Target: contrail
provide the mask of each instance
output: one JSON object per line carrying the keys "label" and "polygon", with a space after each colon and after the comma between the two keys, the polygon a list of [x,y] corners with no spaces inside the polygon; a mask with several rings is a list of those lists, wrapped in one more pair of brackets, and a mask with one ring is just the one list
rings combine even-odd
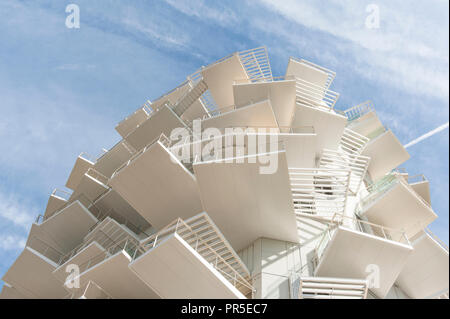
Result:
{"label": "contrail", "polygon": [[428,138],[445,129],[449,127],[449,122],[446,123],[421,136],[415,139],[404,146],[406,148],[407,148],[416,144]]}

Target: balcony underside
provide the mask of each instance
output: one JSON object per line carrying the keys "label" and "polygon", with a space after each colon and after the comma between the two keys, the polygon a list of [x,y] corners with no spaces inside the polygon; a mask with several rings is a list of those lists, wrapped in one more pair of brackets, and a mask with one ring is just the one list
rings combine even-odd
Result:
{"label": "balcony underside", "polygon": [[278,126],[270,100],[266,100],[261,102],[237,109],[217,116],[209,119],[203,120],[201,124],[203,129],[210,128],[217,128],[222,129],[227,128],[240,127],[244,128],[247,127],[257,129],[258,127],[265,128],[277,128]]}
{"label": "balcony underside", "polygon": [[104,212],[108,212],[108,215],[123,223],[125,218],[127,222],[130,222],[134,226],[139,227],[142,231],[150,227],[149,223],[121,196],[114,189],[110,189],[96,201],[95,205],[100,211]]}
{"label": "balcony underside", "polygon": [[406,262],[408,257],[412,251],[412,247],[363,233],[350,230],[342,227],[338,227],[323,254],[319,264],[315,272],[315,276],[324,277],[349,278],[358,279],[367,277],[371,270],[370,265],[375,265],[379,267],[380,274],[379,281],[379,288],[370,288],[378,297],[383,298],[388,292],[394,283]]}
{"label": "balcony underside", "polygon": [[14,263],[3,277],[2,280],[14,287],[19,293],[27,298],[52,299],[56,299],[63,298],[67,293],[60,282],[52,275],[52,273],[56,267],[55,263],[45,257],[29,247],[25,247],[23,251],[19,256]]}
{"label": "balcony underside", "polygon": [[414,191],[420,196],[430,205],[431,205],[431,199],[429,186],[429,182],[427,181],[421,181],[423,182],[412,183],[414,184],[409,184]]}
{"label": "balcony underside", "polygon": [[129,133],[133,131],[136,127],[142,123],[147,119],[148,115],[144,110],[145,109],[141,108],[134,113],[129,116],[121,122],[115,127],[116,131],[122,136],[122,138],[126,137]]}
{"label": "balcony underside", "polygon": [[[85,287],[90,281],[94,282],[105,290],[113,299],[159,299],[159,298],[152,289],[145,284],[129,267],[132,258],[123,250],[99,263],[80,274],[79,278],[80,282],[80,287]],[[66,288],[76,294],[79,290]]]}
{"label": "balcony underside", "polygon": [[74,190],[69,200],[73,200],[77,198],[83,194],[89,201],[93,202],[100,196],[106,192],[110,188],[98,180],[86,174],[84,174],[81,179],[80,183],[78,185]]}
{"label": "balcony underside", "polygon": [[113,189],[132,205],[136,211],[140,213],[149,223],[157,229],[163,227],[178,217],[183,218],[190,217],[202,211],[202,207],[195,177],[159,142],[157,142],[149,147],[146,151],[121,170],[110,179],[110,183]]}
{"label": "balcony underside", "polygon": [[413,243],[414,250],[409,257],[405,266],[399,276],[397,282],[404,292],[411,297],[421,299],[429,297],[434,297],[436,294],[448,291],[449,287],[449,253],[427,234],[423,232],[423,235]]}
{"label": "balcony underside", "polygon": [[97,242],[92,242],[87,246],[80,251],[71,258],[58,267],[53,271],[53,275],[61,282],[65,282],[68,275],[66,271],[66,267],[71,264],[74,264],[80,266],[88,262],[89,260],[95,258],[93,257],[101,258],[100,256],[106,257],[106,253],[104,248],[100,246]]}
{"label": "balcony underside", "polygon": [[211,94],[219,108],[234,105],[233,90],[233,85],[236,80],[248,79],[247,74],[237,54],[233,56],[221,62],[212,65],[203,69],[201,72],[203,79],[207,85]]}
{"label": "balcony underside", "polygon": [[288,80],[284,81],[267,82],[246,84],[236,84],[233,86],[234,98],[234,103],[238,109],[239,108],[260,101],[269,99],[271,104],[279,126],[287,127],[291,125],[293,115],[295,108],[296,93],[295,80]]}
{"label": "balcony underside", "polygon": [[175,128],[181,128],[186,126],[181,119],[166,105],[160,108],[160,109],[128,135],[127,135],[125,139],[134,149],[139,150],[146,146],[158,138],[163,132],[166,136],[170,136],[171,131]]}
{"label": "balcony underside", "polygon": [[308,168],[315,167],[315,155],[317,139],[317,134],[313,133],[308,133],[306,134],[280,134],[279,138],[283,140],[286,151],[287,162],[289,168]]}
{"label": "balcony underside", "polygon": [[133,154],[133,152],[130,148],[125,145],[125,142],[121,142],[117,144],[102,156],[97,161],[94,166],[94,169],[107,177],[110,177],[118,167],[128,160]]}
{"label": "balcony underside", "polygon": [[316,156],[319,156],[323,149],[337,150],[347,121],[346,117],[332,112],[320,110],[316,108],[298,104],[296,104],[296,109],[292,126],[295,127],[300,127],[305,126],[314,127],[314,130],[317,135],[316,144],[316,151],[315,149]]}
{"label": "balcony underside", "polygon": [[437,216],[430,207],[427,206],[414,191],[402,183],[398,182],[395,186],[372,203],[363,208],[363,214],[370,222],[395,229],[404,229],[408,238],[412,237],[437,218]]}
{"label": "balcony underside", "polygon": [[164,103],[168,102],[172,105],[175,105],[180,99],[185,94],[189,91],[190,87],[188,82],[184,82],[184,83],[180,85],[175,89],[168,93],[167,93],[151,103],[150,107],[154,110],[156,110],[161,107]]}
{"label": "balcony underside", "polygon": [[88,169],[93,167],[94,163],[90,162],[90,161],[79,156],[76,160],[73,168],[70,174],[65,186],[69,188],[70,189],[75,190],[78,185],[86,172],[88,171]]}
{"label": "balcony underside", "polygon": [[130,268],[162,298],[188,299],[217,298],[241,299],[246,298],[232,285],[212,266],[208,263],[182,239],[176,234],[174,234],[150,250],[130,264]]}
{"label": "balcony underside", "polygon": [[[245,156],[242,163],[237,163],[235,159],[233,163],[215,162],[202,162],[194,164],[194,169],[201,195],[204,209],[213,220],[236,251],[244,248],[260,237],[264,237],[294,242],[298,242],[295,223],[295,217],[292,202],[287,165],[286,156],[284,150],[272,154],[272,162],[277,161],[277,168],[273,174],[260,174],[260,168],[268,165],[261,164],[258,156]],[[250,163],[251,159],[256,163]]]}
{"label": "balcony underside", "polygon": [[375,131],[383,127],[383,125],[374,111],[372,111],[365,114],[356,120],[352,121],[348,126],[351,130],[356,132],[362,135],[366,136]]}
{"label": "balcony underside", "polygon": [[67,200],[64,199],[60,197],[56,196],[52,194],[49,198],[44,215],[45,218],[47,218],[54,214],[54,213],[67,203]]}
{"label": "balcony underside", "polygon": [[409,154],[393,133],[389,130],[372,140],[367,144],[361,154],[371,158],[368,168],[371,178],[375,181],[381,178],[386,174],[403,163],[410,158]]}
{"label": "balcony underside", "polygon": [[13,287],[8,285],[9,284],[4,283],[0,295],[0,299],[26,299],[26,296],[25,296],[18,291],[18,290]]}
{"label": "balcony underside", "polygon": [[321,87],[325,87],[328,79],[328,74],[325,72],[313,67],[299,61],[296,61],[290,58],[289,61],[286,72],[286,76],[294,76],[302,79]]}
{"label": "balcony underside", "polygon": [[196,119],[200,119],[207,114],[207,112],[203,104],[200,100],[196,100],[187,110],[185,110],[181,116],[181,120],[191,122]]}

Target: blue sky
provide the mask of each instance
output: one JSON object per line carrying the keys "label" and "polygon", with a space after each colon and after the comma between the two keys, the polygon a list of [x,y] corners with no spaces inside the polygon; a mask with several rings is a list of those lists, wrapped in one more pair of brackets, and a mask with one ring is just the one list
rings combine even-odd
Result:
{"label": "blue sky", "polygon": [[[117,143],[119,136],[114,130],[115,124],[137,108],[147,99],[154,99],[177,85],[198,68],[232,52],[264,45],[268,48],[274,75],[283,75],[289,56],[301,57],[336,71],[337,75],[332,89],[342,94],[336,106],[341,110],[371,98],[382,120],[404,144],[448,121],[449,86],[449,29],[448,0],[414,1],[367,1],[357,0],[341,1],[241,0],[221,2],[184,0],[148,1],[91,0],[73,1],[80,6],[81,29],[65,28],[65,8],[71,1],[39,0],[25,1],[1,0],[0,5],[0,146],[2,150],[0,157],[0,277],[4,274],[22,249],[31,223],[38,214],[43,212],[52,189],[63,187],[77,156],[84,150],[93,155]],[[439,218],[430,228],[448,244],[449,214],[449,134],[447,129],[409,148],[411,159],[403,166],[412,174],[424,173],[431,183],[432,204]],[[366,5],[376,3],[380,9],[380,29],[365,28]]]}

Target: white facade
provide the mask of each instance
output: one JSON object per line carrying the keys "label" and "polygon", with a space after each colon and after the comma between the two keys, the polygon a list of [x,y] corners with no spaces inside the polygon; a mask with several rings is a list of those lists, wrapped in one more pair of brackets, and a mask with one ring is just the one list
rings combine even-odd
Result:
{"label": "white facade", "polygon": [[448,298],[449,249],[426,228],[437,217],[431,206],[428,181],[422,176],[411,176],[397,168],[410,157],[393,132],[384,127],[369,101],[342,111],[335,109],[340,94],[331,90],[336,73],[304,60],[290,57],[285,76],[273,77],[265,47],[235,53],[200,69],[176,88],[153,101],[149,101],[115,127],[122,139],[96,159],[82,153],[77,159],[65,185],[71,192],[55,190],[50,196],[48,204],[31,228],[26,247],[4,276],[1,298],[219,298],[319,298]]}

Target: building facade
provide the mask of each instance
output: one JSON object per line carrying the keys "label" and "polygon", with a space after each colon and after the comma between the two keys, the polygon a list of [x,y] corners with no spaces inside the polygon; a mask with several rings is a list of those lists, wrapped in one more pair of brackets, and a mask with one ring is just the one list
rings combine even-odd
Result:
{"label": "building facade", "polygon": [[423,175],[411,176],[400,167],[410,156],[391,130],[383,125],[370,101],[340,111],[334,107],[340,95],[330,89],[335,77],[334,72],[302,59],[290,58],[284,76],[273,76],[267,50],[263,47],[232,54],[198,70],[177,87],[154,101],[150,100],[115,126],[122,140],[95,158],[83,153],[77,158],[65,186],[71,191],[53,190],[44,212],[33,222],[24,250],[3,277],[4,284],[0,298],[284,298],[288,299],[309,298],[448,298],[449,248],[426,227],[437,218],[432,208],[428,181]]}

